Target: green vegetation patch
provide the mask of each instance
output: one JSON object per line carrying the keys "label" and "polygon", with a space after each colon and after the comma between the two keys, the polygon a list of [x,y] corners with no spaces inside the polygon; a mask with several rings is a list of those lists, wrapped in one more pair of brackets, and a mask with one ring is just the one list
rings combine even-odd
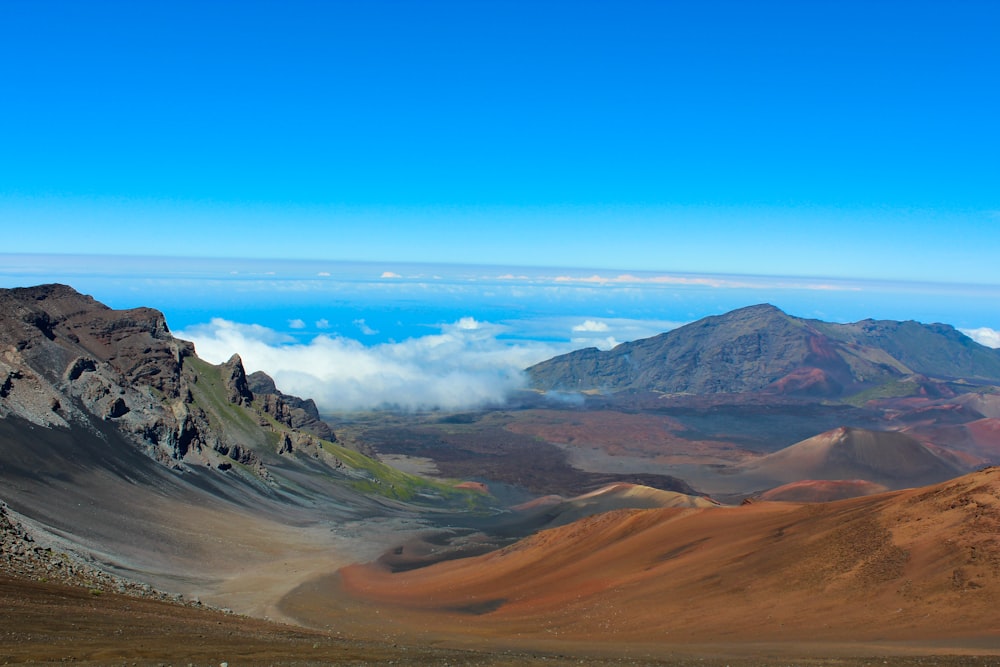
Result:
{"label": "green vegetation patch", "polygon": [[473,490],[455,488],[454,484],[428,479],[402,471],[333,442],[321,440],[323,450],[341,461],[346,466],[360,472],[362,476],[351,481],[352,486],[359,491],[407,502],[438,505],[442,502],[474,511],[479,510],[489,510],[492,506],[489,497]]}
{"label": "green vegetation patch", "polygon": [[843,399],[844,403],[857,407],[863,407],[868,401],[880,399],[895,398],[900,398],[918,395],[920,391],[920,385],[916,382],[912,380],[897,380],[874,387],[870,388],[859,393]]}
{"label": "green vegetation patch", "polygon": [[197,382],[190,385],[195,404],[218,422],[216,426],[226,433],[238,432],[256,441],[262,440],[262,431],[254,417],[245,409],[229,401],[227,389],[223,381],[220,368],[193,356],[185,358],[184,363],[197,378]]}
{"label": "green vegetation patch", "polygon": [[[455,488],[453,484],[424,478],[399,470],[340,444],[316,438],[319,446],[327,455],[334,457],[351,470],[347,482],[357,491],[406,502],[438,506],[444,505],[474,511],[489,511],[492,507],[491,498],[473,490]],[[265,413],[257,406],[253,411],[230,402],[220,367],[208,363],[195,357],[187,357],[184,362],[198,380],[190,385],[195,404],[203,410],[221,433],[277,450],[282,434],[294,431]],[[262,415],[272,428],[261,427],[259,421]]]}

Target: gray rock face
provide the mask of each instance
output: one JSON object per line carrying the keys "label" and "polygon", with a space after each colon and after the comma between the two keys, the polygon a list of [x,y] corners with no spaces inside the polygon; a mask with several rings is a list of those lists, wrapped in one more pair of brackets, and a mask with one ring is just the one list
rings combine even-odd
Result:
{"label": "gray rock face", "polygon": [[258,407],[239,356],[216,368],[197,359],[192,344],[172,337],[160,312],[146,308],[115,311],[61,284],[0,291],[0,418],[15,415],[38,426],[68,428],[71,424],[94,430],[94,419],[111,424],[141,450],[159,462],[174,468],[195,465],[218,469],[220,462],[237,462],[266,480],[269,476],[257,451],[269,451],[268,437],[252,415],[262,409],[275,413],[286,426],[312,421],[305,408],[290,408],[280,393],[269,397]]}
{"label": "gray rock face", "polygon": [[228,391],[228,397],[230,402],[242,405],[251,405],[255,396],[248,386],[247,377],[241,359],[238,354],[234,354],[229,360],[222,365],[223,381]]}
{"label": "gray rock face", "polygon": [[0,306],[6,317],[0,317],[0,375],[9,379],[6,399],[0,407],[0,416],[15,414],[42,426],[68,427],[69,423],[88,424],[87,414],[112,423],[151,456],[164,463],[192,460],[219,446],[221,441],[203,413],[192,402],[189,385],[196,380],[184,361],[194,355],[193,344],[172,337],[160,312],[147,308],[115,311],[63,285],[48,285],[35,288],[0,290]]}
{"label": "gray rock face", "polygon": [[296,429],[300,429],[325,440],[336,441],[336,435],[328,424],[322,420],[315,402],[311,399],[304,399],[284,393],[278,390],[272,378],[262,371],[257,371],[247,376],[249,389],[262,401],[263,410],[279,422]]}
{"label": "gray rock face", "polygon": [[796,395],[837,396],[913,374],[952,378],[959,377],[1000,381],[1000,352],[981,346],[947,325],[867,320],[852,324],[834,324],[792,317],[766,303],[703,319],[655,337],[622,344],[607,352],[589,348],[550,359],[527,369],[533,387],[545,390],[632,390],[700,394],[736,393],[762,391]]}

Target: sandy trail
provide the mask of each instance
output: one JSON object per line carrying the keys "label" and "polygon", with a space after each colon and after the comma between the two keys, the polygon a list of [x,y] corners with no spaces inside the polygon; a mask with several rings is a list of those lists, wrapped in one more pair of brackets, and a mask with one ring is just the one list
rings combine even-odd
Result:
{"label": "sandy trail", "polygon": [[158,544],[144,546],[144,553],[155,552],[155,556],[130,563],[136,567],[131,573],[163,590],[246,615],[289,623],[296,622],[278,609],[278,602],[290,591],[312,579],[329,575],[348,565],[369,562],[402,541],[427,529],[423,521],[410,517],[374,517],[350,520],[305,520],[290,513],[287,517],[268,516],[229,506],[204,507],[170,501],[157,509],[160,531]]}

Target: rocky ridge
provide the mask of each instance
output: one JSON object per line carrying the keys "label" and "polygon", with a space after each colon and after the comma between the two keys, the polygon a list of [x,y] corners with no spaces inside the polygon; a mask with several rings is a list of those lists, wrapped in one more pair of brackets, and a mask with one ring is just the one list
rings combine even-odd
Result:
{"label": "rocky ridge", "polygon": [[[320,420],[313,404],[280,393],[264,374],[255,374],[254,384],[270,392],[255,396],[238,354],[217,368],[198,359],[191,343],[172,337],[161,312],[148,308],[115,311],[65,285],[45,285],[0,291],[0,346],[0,418],[15,415],[39,426],[49,428],[86,427],[96,433],[95,422],[109,422],[148,455],[165,465],[177,468],[193,465],[229,470],[237,463],[265,480],[268,474],[256,450],[268,444],[260,425],[277,426],[280,453],[292,453],[297,446],[317,446],[316,438],[333,440],[332,430]],[[259,414],[257,424],[232,409],[235,405]],[[311,434],[298,431],[299,426],[307,427]]]}
{"label": "rocky ridge", "polygon": [[304,399],[284,393],[278,390],[273,379],[263,371],[257,371],[247,376],[248,387],[253,396],[260,399],[262,410],[287,426],[305,431],[325,440],[336,441],[336,435],[328,424],[321,419],[316,403],[313,399]]}

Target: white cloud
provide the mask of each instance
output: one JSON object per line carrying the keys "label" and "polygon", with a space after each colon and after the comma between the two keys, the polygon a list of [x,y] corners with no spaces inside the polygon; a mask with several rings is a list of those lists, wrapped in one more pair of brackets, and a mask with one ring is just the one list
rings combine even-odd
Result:
{"label": "white cloud", "polygon": [[607,336],[609,337],[587,338],[573,338],[571,342],[575,345],[581,346],[596,347],[602,350],[608,350],[613,348],[620,344],[620,341],[616,340],[614,336]]}
{"label": "white cloud", "polygon": [[739,288],[750,287],[754,285],[745,281],[728,278],[693,276],[660,275],[650,276],[638,276],[630,274],[623,274],[616,276],[604,276],[596,274],[588,276],[575,276],[563,275],[557,276],[552,280],[557,283],[571,283],[607,285],[612,284],[688,285]]}
{"label": "white cloud", "polygon": [[974,329],[961,329],[962,332],[977,342],[988,347],[995,348],[1000,348],[1000,331],[985,327],[981,327]]}
{"label": "white cloud", "polygon": [[572,331],[577,332],[606,332],[610,329],[607,324],[603,322],[594,320],[587,320],[580,324],[572,327]]}
{"label": "white cloud", "polygon": [[296,318],[296,319],[289,320],[288,324],[290,328],[295,329],[304,329],[306,326],[305,322],[301,319]]}
{"label": "white cloud", "polygon": [[366,323],[365,319],[357,319],[352,322],[364,335],[369,336],[375,335],[379,333],[379,332],[371,327]]}
{"label": "white cloud", "polygon": [[315,325],[317,329],[325,329],[329,328],[330,324],[326,318],[323,318],[316,321]]}
{"label": "white cloud", "polygon": [[441,327],[441,333],[390,343],[367,346],[355,340],[323,334],[303,344],[259,325],[245,325],[219,319],[176,333],[179,337],[194,341],[199,356],[213,363],[220,363],[239,352],[248,372],[263,370],[273,377],[278,387],[284,392],[315,399],[324,410],[352,410],[388,406],[410,409],[434,408],[461,409],[502,401],[510,391],[524,386],[523,368],[570,349],[564,345],[502,341],[497,337],[506,331],[504,327],[468,317]]}
{"label": "white cloud", "polygon": [[295,342],[294,338],[286,334],[282,334],[271,329],[257,324],[244,324],[231,321],[221,318],[212,318],[209,323],[194,325],[183,330],[172,332],[179,338],[191,341],[210,339],[216,341],[217,345],[230,349],[229,356],[216,363],[220,363],[236,352],[235,345],[245,340],[254,340],[266,345],[279,345]]}
{"label": "white cloud", "polygon": [[551,339],[564,335],[567,330],[571,331],[572,348],[589,347],[596,347],[600,349],[610,349],[625,341],[632,341],[657,335],[681,326],[683,322],[663,320],[645,320],[606,316],[599,318],[571,318],[567,317],[538,319],[530,322],[518,322],[519,326],[526,327],[525,334],[541,339]]}
{"label": "white cloud", "polygon": [[403,277],[399,274],[391,271],[386,271],[381,274],[381,278],[385,278],[398,279]]}

